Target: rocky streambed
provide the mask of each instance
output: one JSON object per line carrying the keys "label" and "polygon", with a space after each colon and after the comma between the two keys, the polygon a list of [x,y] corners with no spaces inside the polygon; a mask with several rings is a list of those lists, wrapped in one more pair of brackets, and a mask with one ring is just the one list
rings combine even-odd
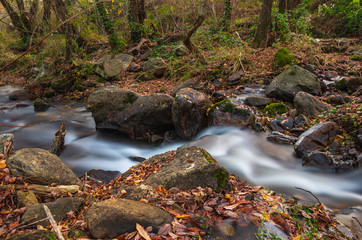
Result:
{"label": "rocky streambed", "polygon": [[[85,108],[73,106],[69,109],[55,105],[45,112],[34,112],[28,101],[9,102],[3,93],[1,133],[15,133],[15,152],[5,161],[11,173],[21,177],[7,177],[7,183],[26,180],[31,182],[62,185],[73,179],[74,189],[61,188],[36,190],[38,185],[28,186],[36,192],[49,192],[42,201],[51,202],[55,190],[55,199],[64,194],[85,199],[80,228],[87,231],[95,238],[112,238],[125,234],[131,238],[130,232],[136,230],[134,237],[149,234],[169,236],[223,236],[238,239],[240,227],[246,225],[253,233],[244,238],[253,237],[255,231],[261,234],[275,234],[284,239],[300,236],[294,221],[290,221],[297,206],[295,200],[287,200],[285,205],[271,207],[273,203],[285,201],[279,196],[267,189],[247,185],[245,181],[254,185],[262,185],[302,200],[326,203],[331,206],[340,208],[361,205],[361,180],[359,131],[351,132],[352,142],[340,144],[341,127],[331,114],[308,130],[311,119],[332,111],[343,111],[322,101],[314,95],[321,95],[321,85],[315,75],[297,66],[293,66],[274,79],[265,92],[267,96],[253,96],[241,100],[230,98],[213,103],[207,95],[193,89],[191,84],[175,91],[174,96],[159,94],[141,96],[133,91],[110,87],[96,90],[87,101],[95,122]],[[93,168],[120,171],[125,173],[110,172],[114,179],[109,182],[95,173],[81,182],[56,156],[35,147],[49,149],[52,137],[61,122],[66,122],[68,132],[65,150],[60,157],[79,175]],[[330,227],[322,229],[323,234],[351,238],[356,237],[356,220],[347,228],[339,223],[320,205],[312,210],[313,216],[298,210],[296,214],[306,218],[319,217]],[[119,229],[114,223],[130,217],[130,226]],[[76,197],[67,202],[74,208],[64,207],[66,212],[75,211],[78,207]],[[131,209],[143,209],[151,215],[131,216]],[[128,138],[121,138],[113,134],[96,132],[94,128],[121,133]],[[362,212],[358,206],[348,210],[351,219]],[[133,142],[129,138],[162,145],[156,148],[145,143]],[[266,127],[273,131],[266,137],[254,130],[263,131]],[[164,152],[183,145],[190,139],[195,139],[176,151]],[[143,160],[149,158],[131,169],[135,159]],[[355,112],[359,112],[357,94],[352,99],[357,106]],[[290,111],[288,105],[291,100],[296,109]],[[147,203],[151,203],[161,208],[151,209]],[[145,227],[152,226],[152,230],[139,227],[136,222]],[[260,108],[264,108],[264,116],[260,116]],[[40,166],[29,166],[34,163],[41,163]],[[253,132],[239,129],[252,128]],[[9,172],[3,171],[4,180]],[[285,101],[275,102],[275,98]],[[105,181],[110,183],[100,187]],[[202,222],[209,224],[202,227]],[[335,174],[336,170],[343,173]],[[294,157],[294,151],[299,158]],[[51,176],[41,176],[47,173]]]}

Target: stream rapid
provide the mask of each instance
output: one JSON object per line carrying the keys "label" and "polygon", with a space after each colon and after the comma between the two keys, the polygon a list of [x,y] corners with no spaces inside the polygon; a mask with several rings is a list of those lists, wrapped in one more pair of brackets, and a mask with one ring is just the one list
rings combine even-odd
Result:
{"label": "stream rapid", "polygon": [[[31,101],[10,101],[8,96],[15,88],[8,86],[0,88],[0,134],[12,132],[15,136],[14,146],[15,150],[27,147],[34,147],[46,149],[50,149],[54,135],[58,130],[61,122],[65,122],[67,132],[65,140],[65,149],[59,157],[79,176],[92,169],[113,170],[124,172],[137,163],[129,157],[141,157],[146,158],[175,149],[185,144],[204,148],[223,166],[230,172],[235,174],[242,180],[254,185],[262,185],[275,191],[313,203],[317,200],[307,190],[311,192],[322,202],[333,208],[344,208],[350,206],[362,204],[362,167],[353,171],[337,174],[331,171],[324,171],[314,168],[306,168],[301,165],[302,160],[295,157],[293,147],[271,143],[266,140],[266,135],[230,127],[217,127],[209,128],[201,133],[192,142],[180,142],[156,146],[141,142],[137,142],[115,133],[95,131],[95,124],[90,112],[83,106],[79,104],[54,104],[45,112],[35,112]],[[300,190],[296,188],[301,188],[307,191]]]}

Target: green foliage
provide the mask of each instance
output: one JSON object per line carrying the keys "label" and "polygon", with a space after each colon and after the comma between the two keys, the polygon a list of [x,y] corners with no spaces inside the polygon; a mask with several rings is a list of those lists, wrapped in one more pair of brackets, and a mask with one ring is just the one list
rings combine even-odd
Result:
{"label": "green foliage", "polygon": [[341,19],[341,25],[336,33],[340,35],[351,34],[356,35],[360,29],[361,25],[362,14],[362,10],[360,4],[360,0],[333,0],[328,3],[321,5],[319,9],[319,14],[326,19],[330,18],[337,19]]}
{"label": "green foliage", "polygon": [[285,65],[290,65],[294,64],[295,60],[294,56],[293,55],[289,50],[285,48],[282,48],[278,50],[274,57],[274,62],[275,66],[280,67],[287,66]]}
{"label": "green foliage", "polygon": [[306,6],[302,4],[302,5],[298,7],[292,11],[287,11],[283,13],[277,12],[277,9],[274,9],[275,26],[275,30],[278,34],[278,39],[285,41],[292,39],[292,33],[301,34],[310,34],[310,30],[312,29],[312,25],[310,21],[310,17],[311,15]]}

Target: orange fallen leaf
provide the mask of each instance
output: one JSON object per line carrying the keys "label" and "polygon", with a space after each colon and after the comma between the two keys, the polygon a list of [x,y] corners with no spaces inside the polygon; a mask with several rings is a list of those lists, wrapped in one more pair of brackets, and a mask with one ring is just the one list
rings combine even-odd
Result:
{"label": "orange fallen leaf", "polygon": [[176,216],[176,218],[180,219],[185,218],[192,217],[192,215],[184,214]]}

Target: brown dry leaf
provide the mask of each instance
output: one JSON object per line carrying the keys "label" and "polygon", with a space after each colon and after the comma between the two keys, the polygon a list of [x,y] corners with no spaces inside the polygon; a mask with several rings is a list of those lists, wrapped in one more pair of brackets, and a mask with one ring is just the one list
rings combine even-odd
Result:
{"label": "brown dry leaf", "polygon": [[294,237],[293,240],[300,240],[301,238],[301,236],[296,236],[298,237]]}
{"label": "brown dry leaf", "polygon": [[171,230],[171,225],[169,224],[165,224],[159,229],[158,234],[161,235],[167,235]]}
{"label": "brown dry leaf", "polygon": [[136,228],[138,232],[141,236],[147,240],[151,240],[151,239],[147,232],[146,231],[140,224],[136,223]]}

